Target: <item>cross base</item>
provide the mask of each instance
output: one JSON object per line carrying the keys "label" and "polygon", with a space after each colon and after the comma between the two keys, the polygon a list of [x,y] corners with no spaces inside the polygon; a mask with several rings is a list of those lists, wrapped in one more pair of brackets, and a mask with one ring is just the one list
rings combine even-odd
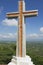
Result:
{"label": "cross base", "polygon": [[7,65],[34,65],[32,61],[31,60],[30,56],[22,57],[17,57],[13,56],[13,58],[9,64]]}

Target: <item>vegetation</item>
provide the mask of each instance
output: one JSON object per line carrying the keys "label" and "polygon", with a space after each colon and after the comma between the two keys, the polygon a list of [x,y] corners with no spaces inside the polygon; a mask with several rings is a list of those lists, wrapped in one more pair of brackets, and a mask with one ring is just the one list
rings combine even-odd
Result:
{"label": "vegetation", "polygon": [[31,57],[33,62],[34,62],[35,65],[43,65],[43,43],[41,42],[42,43],[30,42],[32,43],[28,43],[27,46],[27,54]]}
{"label": "vegetation", "polygon": [[[14,44],[10,42],[10,43],[5,43],[5,42],[4,43],[0,43],[0,64],[6,64],[9,63],[11,61],[12,55],[15,55],[16,52],[16,46],[15,43]],[[11,44],[10,43],[11,43]]]}
{"label": "vegetation", "polygon": [[[33,61],[35,65],[43,65],[43,42],[27,42],[27,47],[26,45],[27,50],[26,48],[27,54],[28,55],[32,58],[32,62]],[[17,42],[0,42],[0,64],[6,64],[10,62],[13,55],[16,55],[16,44],[15,43]]]}

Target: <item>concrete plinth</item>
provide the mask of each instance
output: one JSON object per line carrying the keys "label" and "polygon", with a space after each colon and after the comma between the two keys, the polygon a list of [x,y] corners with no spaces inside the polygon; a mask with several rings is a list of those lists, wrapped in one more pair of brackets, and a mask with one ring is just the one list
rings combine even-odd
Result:
{"label": "concrete plinth", "polygon": [[22,57],[17,57],[13,56],[13,58],[9,64],[7,65],[34,65],[32,61],[31,60],[30,56]]}

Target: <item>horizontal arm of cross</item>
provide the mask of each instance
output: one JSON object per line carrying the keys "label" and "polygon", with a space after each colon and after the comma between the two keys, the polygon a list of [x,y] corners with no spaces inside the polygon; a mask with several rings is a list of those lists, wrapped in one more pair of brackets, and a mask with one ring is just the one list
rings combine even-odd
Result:
{"label": "horizontal arm of cross", "polygon": [[24,16],[27,17],[37,16],[38,14],[38,10],[33,10],[29,11],[23,12]]}
{"label": "horizontal arm of cross", "polygon": [[[30,17],[39,15],[38,14],[38,10],[32,10],[30,11],[26,11],[21,13],[26,17]],[[6,17],[9,18],[14,18],[19,16],[19,13],[17,12],[13,12],[11,13],[7,13]]]}
{"label": "horizontal arm of cross", "polygon": [[8,18],[12,18],[20,16],[19,15],[19,13],[17,12],[10,12],[12,13],[7,13],[6,16]]}

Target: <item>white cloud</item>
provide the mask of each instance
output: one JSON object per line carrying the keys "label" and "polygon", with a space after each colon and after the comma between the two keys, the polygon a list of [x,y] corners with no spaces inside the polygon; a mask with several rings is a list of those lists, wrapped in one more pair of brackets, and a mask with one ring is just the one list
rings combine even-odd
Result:
{"label": "white cloud", "polygon": [[[7,39],[10,39],[17,40],[17,32],[15,33],[10,33],[4,34],[0,34],[0,39],[5,39],[3,40]],[[26,37],[26,39],[43,39],[43,34],[38,34],[34,33],[32,34],[28,34]]]}
{"label": "white cloud", "polygon": [[11,33],[7,33],[9,34],[0,34],[0,38],[3,39],[13,39],[17,37],[17,35],[15,35],[16,33],[15,34]]}
{"label": "white cloud", "polygon": [[43,27],[41,27],[40,29],[40,33],[41,31],[43,34]]}
{"label": "white cloud", "polygon": [[28,38],[31,39],[36,39],[43,38],[43,34],[38,34],[34,33],[32,34],[28,34],[27,36],[27,40]]}
{"label": "white cloud", "polygon": [[37,38],[38,36],[38,34],[35,33],[27,35],[29,38]]}
{"label": "white cloud", "polygon": [[43,37],[43,34],[40,34],[39,37]]}
{"label": "white cloud", "polygon": [[43,38],[43,28],[42,26],[40,29],[40,33],[41,31],[42,33],[39,34],[35,33],[31,34],[27,34],[27,40],[28,38],[31,39],[36,39]]}
{"label": "white cloud", "polygon": [[6,19],[1,22],[5,25],[12,26],[17,26],[18,24],[17,20],[13,19]]}

